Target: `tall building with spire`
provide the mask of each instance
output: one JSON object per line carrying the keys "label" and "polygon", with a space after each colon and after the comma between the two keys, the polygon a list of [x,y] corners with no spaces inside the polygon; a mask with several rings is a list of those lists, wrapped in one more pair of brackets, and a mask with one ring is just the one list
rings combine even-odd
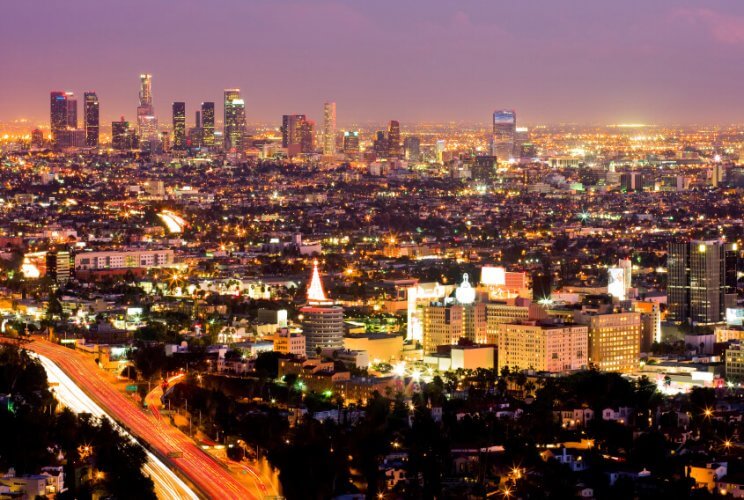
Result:
{"label": "tall building with spire", "polygon": [[302,327],[306,340],[306,351],[307,357],[316,357],[321,349],[328,348],[343,348],[344,322],[343,324],[344,312],[342,307],[334,305],[333,301],[327,298],[323,287],[318,268],[318,264],[315,260],[313,267],[313,271],[307,294],[307,304],[299,310],[302,315]]}
{"label": "tall building with spire", "polygon": [[327,102],[324,106],[323,144],[323,154],[326,156],[332,156],[336,154],[336,102]]}
{"label": "tall building with spire", "polygon": [[245,113],[245,103],[240,94],[240,88],[224,89],[224,145],[227,152],[239,153],[243,150],[244,144],[246,120]]}
{"label": "tall building with spire", "polygon": [[158,140],[158,123],[154,113],[152,89],[152,75],[148,74],[140,74],[140,80],[139,103],[137,110],[137,130],[140,140],[145,142]]}

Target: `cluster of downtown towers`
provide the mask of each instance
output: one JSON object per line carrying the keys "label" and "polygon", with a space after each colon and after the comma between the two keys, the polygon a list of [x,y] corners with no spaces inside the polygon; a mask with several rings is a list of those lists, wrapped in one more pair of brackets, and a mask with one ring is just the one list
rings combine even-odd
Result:
{"label": "cluster of downtown towers", "polygon": [[[186,150],[191,148],[222,149],[227,152],[238,152],[246,149],[246,124],[245,103],[238,88],[224,89],[224,126],[221,140],[215,133],[215,102],[203,102],[196,112],[195,127],[186,131],[186,102],[172,102],[172,133],[158,131],[158,122],[153,105],[152,74],[141,74],[136,127],[124,119],[112,122],[112,148],[122,150],[132,149],[151,150]],[[83,128],[78,128],[77,99],[72,92],[52,91],[50,97],[50,118],[52,142],[56,147],[99,147],[100,121],[99,99],[95,92],[84,92],[84,117]],[[314,152],[314,122],[299,114],[282,116],[282,147],[287,148],[289,155]],[[514,152],[516,123],[516,113],[512,110],[498,110],[493,115],[492,155],[504,160],[510,158]],[[394,157],[400,156],[400,124],[394,120],[389,123],[387,134],[379,131],[374,146],[376,153]],[[324,106],[324,116],[322,153],[329,156],[336,154],[336,104],[328,101]],[[359,150],[358,132],[345,132],[343,150]],[[414,150],[418,150],[418,144],[412,144]],[[418,138],[408,138],[416,143]]]}
{"label": "cluster of downtown towers", "polygon": [[[137,109],[136,128],[124,119],[112,122],[112,148],[124,150],[137,148],[147,150],[163,149],[184,150],[191,148],[222,148],[229,153],[244,149],[246,131],[245,104],[237,88],[224,90],[224,127],[221,141],[215,136],[215,102],[203,102],[196,112],[195,127],[186,131],[186,102],[176,102],[172,103],[172,134],[159,131],[153,103],[152,75],[142,74],[140,78],[139,105]],[[84,113],[83,128],[78,128],[78,102],[73,92],[52,91],[50,95],[50,119],[52,142],[57,147],[98,147],[100,139],[100,118],[99,99],[95,92],[84,92]],[[288,148],[297,147],[298,152],[311,152],[314,122],[306,119],[305,115],[284,115],[282,128],[283,146]],[[325,154],[335,154],[336,113],[334,103],[326,103],[324,111],[324,139],[323,150]]]}

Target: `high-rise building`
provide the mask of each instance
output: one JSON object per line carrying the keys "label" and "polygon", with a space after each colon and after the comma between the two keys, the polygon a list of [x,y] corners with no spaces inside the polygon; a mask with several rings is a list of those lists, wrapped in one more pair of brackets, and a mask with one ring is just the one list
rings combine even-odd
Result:
{"label": "high-rise building", "polygon": [[693,240],[688,242],[673,242],[669,244],[667,256],[667,289],[668,319],[673,322],[705,325],[719,323],[725,321],[726,308],[736,306],[736,278],[737,274],[736,259],[737,245],[733,243],[726,243],[720,240]]}
{"label": "high-rise building", "polygon": [[118,121],[112,122],[112,148],[118,150],[127,150],[137,148],[137,138],[130,126],[129,122],[125,121],[123,117]]}
{"label": "high-rise building", "polygon": [[602,371],[608,371],[628,373],[637,369],[640,361],[641,333],[641,315],[637,312],[614,312],[602,314],[587,312],[576,312],[575,319],[577,323],[588,326],[589,338],[589,364]]}
{"label": "high-rise building", "polygon": [[359,131],[344,131],[343,138],[343,153],[352,155],[360,152]]}
{"label": "high-rise building", "polygon": [[436,352],[439,345],[455,345],[462,337],[476,343],[486,343],[487,336],[486,303],[476,302],[476,292],[470,283],[468,274],[464,274],[462,283],[455,289],[454,301],[450,296],[442,301],[434,301],[423,307],[423,347],[425,353]]}
{"label": "high-rise building", "polygon": [[403,144],[404,157],[406,161],[412,162],[416,162],[420,161],[421,156],[420,145],[420,138],[416,136],[409,136],[404,139]]}
{"label": "high-rise building", "polygon": [[326,156],[333,156],[336,152],[336,102],[328,102],[324,104],[324,117],[323,140],[323,154]]}
{"label": "high-rise building", "polygon": [[378,130],[375,134],[375,138],[373,142],[373,148],[375,155],[379,158],[385,157],[388,153],[388,139],[384,130]]}
{"label": "high-rise building", "polygon": [[77,129],[78,127],[77,99],[73,92],[65,92],[66,102],[66,125],[68,129]]}
{"label": "high-rise building", "polygon": [[31,146],[35,148],[39,148],[43,147],[44,143],[44,138],[43,131],[37,128],[32,131],[31,136]]}
{"label": "high-rise building", "polygon": [[226,152],[239,153],[244,149],[245,130],[246,126],[245,103],[240,94],[240,89],[235,88],[233,89],[225,89],[224,94],[224,136],[225,148]]}
{"label": "high-rise building", "polygon": [[343,348],[344,323],[343,319],[344,315],[343,308],[335,305],[325,296],[316,261],[314,265],[313,272],[307,293],[308,303],[299,310],[302,315],[301,325],[306,339],[306,351],[307,357],[317,357],[319,349],[332,348]]}
{"label": "high-rise building", "polygon": [[497,167],[497,158],[491,155],[476,156],[471,169],[471,178],[476,181],[486,183],[490,183],[494,181],[496,177]]}
{"label": "high-rise building", "polygon": [[292,145],[300,144],[301,132],[301,128],[302,124],[305,120],[305,115],[301,114],[293,114],[291,115],[283,115],[282,120],[281,133],[282,131],[282,147],[288,148]]}
{"label": "high-rise building", "polygon": [[185,102],[173,102],[172,107],[173,133],[173,150],[186,150],[186,111]]}
{"label": "high-rise building", "polygon": [[313,153],[315,149],[314,134],[314,129],[315,123],[311,120],[303,119],[300,124],[299,129],[300,136],[299,139],[301,152],[306,154]]}
{"label": "high-rise building", "polygon": [[526,321],[519,323],[505,323],[498,325],[498,369],[505,367],[517,367],[523,370],[531,369],[537,371],[557,373],[584,369],[588,366],[589,336],[587,326],[579,325],[544,325],[534,321]]}
{"label": "high-rise building", "polygon": [[513,110],[498,110],[493,113],[491,144],[491,149],[492,155],[496,157],[498,161],[505,162],[514,157],[514,153],[516,137],[516,112]]}
{"label": "high-rise building", "polygon": [[393,158],[397,158],[401,156],[400,126],[399,122],[395,120],[390,120],[387,133],[387,156]]}
{"label": "high-rise building", "polygon": [[203,102],[201,105],[201,118],[202,138],[204,146],[210,148],[214,147],[215,140],[214,136],[215,130],[215,125],[214,102]]}
{"label": "high-rise building", "polygon": [[64,92],[54,91],[50,95],[50,122],[52,138],[53,143],[57,143],[59,132],[67,128],[68,119],[67,114],[67,97]]}
{"label": "high-rise building", "polygon": [[159,140],[158,131],[158,123],[154,113],[152,86],[152,75],[148,74],[140,74],[139,104],[137,111],[137,133],[141,141],[150,144]]}
{"label": "high-rise building", "polygon": [[96,92],[86,92],[84,95],[84,109],[85,129],[86,145],[89,147],[98,147],[100,132],[99,101]]}
{"label": "high-rise building", "polygon": [[70,277],[70,253],[67,251],[49,251],[46,256],[46,260],[47,276],[59,284],[64,284],[68,282]]}

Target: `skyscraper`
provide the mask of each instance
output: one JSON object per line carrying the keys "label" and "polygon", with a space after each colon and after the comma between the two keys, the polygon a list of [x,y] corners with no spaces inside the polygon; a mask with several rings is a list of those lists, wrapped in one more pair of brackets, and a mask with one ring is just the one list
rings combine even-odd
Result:
{"label": "skyscraper", "polygon": [[299,140],[301,152],[306,154],[313,153],[315,149],[314,130],[315,122],[311,120],[303,119],[299,126],[299,133],[300,135]]}
{"label": "skyscraper", "polygon": [[323,153],[326,156],[333,156],[336,152],[336,102],[327,102],[324,106]]}
{"label": "skyscraper", "polygon": [[408,161],[412,162],[416,162],[420,161],[420,141],[419,137],[415,136],[409,136],[404,139],[403,145],[404,153],[404,158]]}
{"label": "skyscraper", "polygon": [[122,118],[118,121],[112,122],[112,148],[118,150],[125,150],[132,149],[134,146],[133,142],[134,136],[130,128],[130,124]]}
{"label": "skyscraper", "polygon": [[67,128],[67,100],[65,92],[53,91],[50,95],[50,121],[52,140],[55,144],[59,138],[59,132]]}
{"label": "skyscraper", "polygon": [[359,135],[359,131],[344,131],[343,138],[343,152],[346,154],[357,154],[360,150]]}
{"label": "skyscraper", "polygon": [[229,152],[240,153],[244,147],[245,125],[245,103],[240,94],[240,89],[235,88],[233,89],[225,89],[224,94],[224,133],[225,149]]}
{"label": "skyscraper", "polygon": [[66,100],[66,125],[68,129],[77,129],[78,127],[77,100],[73,92],[65,92]]}
{"label": "skyscraper", "polygon": [[173,134],[173,150],[186,150],[186,115],[185,102],[174,102],[172,106]]}
{"label": "skyscraper", "polygon": [[671,242],[668,247],[667,301],[669,310],[668,320],[679,323],[688,322],[692,324],[712,324],[724,321],[726,308],[736,306],[736,259],[737,245],[733,243],[725,243],[720,240],[692,240],[688,242]]}
{"label": "skyscraper", "polygon": [[311,281],[308,288],[307,295],[308,300],[307,305],[301,308],[303,332],[306,338],[306,351],[307,357],[316,357],[318,349],[329,348],[343,348],[344,318],[343,308],[335,305],[325,296],[316,261],[314,265]]}
{"label": "skyscraper", "polygon": [[301,114],[294,114],[292,115],[283,115],[282,120],[281,133],[282,131],[282,147],[288,148],[292,145],[300,144],[301,140],[301,128],[302,124],[305,120],[305,115]]}
{"label": "skyscraper", "polygon": [[497,161],[505,162],[514,157],[514,153],[516,132],[516,112],[513,110],[498,110],[493,113],[493,124],[491,140],[491,145],[492,155],[497,157]]}
{"label": "skyscraper", "polygon": [[89,147],[98,147],[99,143],[99,127],[100,123],[99,114],[99,103],[97,95],[95,92],[86,92],[84,95],[84,109],[85,131],[86,145]]}
{"label": "skyscraper", "polygon": [[215,137],[214,139],[215,125],[214,102],[203,102],[201,105],[201,121],[203,146],[210,148],[214,147]]}
{"label": "skyscraper", "polygon": [[137,131],[141,140],[144,142],[158,141],[158,125],[157,120],[154,114],[154,110],[152,96],[152,75],[148,74],[140,74],[140,80],[139,103],[137,110]]}
{"label": "skyscraper", "polygon": [[393,158],[397,158],[401,156],[400,126],[399,122],[395,120],[391,120],[389,123],[387,135],[387,156]]}

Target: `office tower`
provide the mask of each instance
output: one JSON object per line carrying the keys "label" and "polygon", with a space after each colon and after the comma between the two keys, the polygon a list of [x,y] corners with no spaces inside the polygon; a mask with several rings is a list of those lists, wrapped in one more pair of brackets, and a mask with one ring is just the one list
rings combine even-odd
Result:
{"label": "office tower", "polygon": [[137,110],[137,130],[140,140],[150,143],[158,141],[158,126],[157,119],[154,114],[152,90],[152,75],[148,74],[140,74],[140,80],[139,103]]}
{"label": "office tower", "polygon": [[78,123],[77,104],[77,100],[73,92],[65,92],[66,102],[66,127],[69,129],[77,129]]}
{"label": "office tower", "polygon": [[373,142],[373,149],[377,157],[381,158],[386,156],[388,151],[388,144],[387,137],[384,131],[378,130],[375,135],[375,139]]}
{"label": "office tower", "polygon": [[301,141],[301,129],[302,125],[305,120],[305,115],[299,114],[294,114],[292,115],[283,115],[282,120],[281,133],[282,131],[282,147],[288,148],[292,145],[298,145]]}
{"label": "office tower", "polygon": [[314,127],[315,123],[311,120],[304,119],[300,122],[299,129],[299,137],[300,151],[305,154],[313,153],[315,148],[314,137]]}
{"label": "office tower", "polygon": [[204,135],[203,134],[203,129],[201,126],[202,122],[201,113],[198,109],[195,113],[195,127],[193,127],[188,130],[187,143],[187,147],[192,148],[200,148],[204,145],[203,142]]}
{"label": "office tower", "polygon": [[100,123],[99,118],[99,103],[97,95],[95,92],[86,92],[84,95],[84,109],[85,129],[86,145],[89,147],[98,147],[99,143],[99,127]]}
{"label": "office tower", "polygon": [[671,242],[668,247],[667,299],[669,320],[678,323],[688,322],[693,325],[707,325],[725,321],[726,308],[736,306],[736,280],[737,272],[736,261],[737,245],[733,243],[725,243],[720,240],[692,240],[688,242]]}
{"label": "office tower", "polygon": [[435,151],[437,162],[444,163],[444,160],[446,148],[446,141],[441,139],[436,141],[435,146]]}
{"label": "office tower", "polygon": [[622,191],[629,192],[642,191],[643,186],[642,182],[643,182],[641,174],[638,172],[627,172],[622,174],[621,173],[620,182]]}
{"label": "office tower", "polygon": [[246,124],[245,111],[245,103],[240,94],[240,89],[225,89],[224,94],[224,134],[225,150],[229,152],[240,153],[244,148],[245,128]]}
{"label": "office tower", "polygon": [[346,154],[356,154],[360,152],[359,131],[344,131],[343,138],[343,152]]}
{"label": "office tower", "polygon": [[486,303],[476,302],[476,292],[469,282],[469,276],[464,273],[462,282],[455,290],[455,298],[446,298],[442,301],[433,301],[423,307],[423,345],[425,353],[436,352],[439,345],[456,345],[461,338],[465,338],[475,343],[485,343],[487,338]]}
{"label": "office tower", "polygon": [[326,156],[333,156],[336,152],[336,102],[328,102],[324,104],[324,117],[323,140],[323,154]]}
{"label": "office tower", "polygon": [[299,310],[303,317],[301,322],[306,341],[306,353],[308,358],[317,356],[320,349],[329,348],[343,348],[344,323],[343,319],[344,315],[343,308],[335,305],[325,296],[316,261],[314,265],[311,281],[307,293],[308,303]]}
{"label": "office tower", "polygon": [[416,136],[409,136],[404,139],[403,145],[404,155],[405,160],[412,162],[416,162],[420,161],[421,154],[420,149],[420,138]]}
{"label": "office tower", "polygon": [[47,276],[58,284],[64,284],[68,282],[70,277],[70,253],[67,251],[52,251],[47,253],[46,260]]}
{"label": "office tower", "polygon": [[126,150],[134,148],[133,139],[134,135],[132,130],[130,128],[130,124],[122,118],[118,121],[112,122],[112,148],[118,150]]}
{"label": "office tower", "polygon": [[203,102],[201,105],[201,118],[202,138],[204,146],[210,148],[214,146],[215,140],[214,134],[215,130],[215,125],[214,102]]}
{"label": "office tower", "polygon": [[514,156],[514,152],[516,135],[516,112],[513,110],[498,110],[493,113],[493,118],[491,142],[491,154],[496,157],[499,162],[506,162]]}
{"label": "office tower", "polygon": [[577,312],[575,316],[576,323],[588,326],[589,338],[589,364],[601,371],[609,371],[627,373],[637,370],[640,358],[641,334],[641,314],[636,312],[624,312],[600,314],[594,313]]}
{"label": "office tower", "polygon": [[186,115],[185,102],[174,102],[172,106],[173,134],[173,149],[181,151],[186,149]]}
{"label": "office tower", "polygon": [[67,128],[68,119],[67,114],[67,98],[65,92],[53,91],[50,95],[50,122],[52,139],[53,143],[57,144],[59,132]]}
{"label": "office tower", "polygon": [[496,157],[490,155],[485,156],[477,156],[471,168],[471,178],[476,181],[486,183],[490,183],[494,181],[496,177],[497,161]]}
{"label": "office tower", "polygon": [[397,158],[401,156],[400,126],[399,122],[395,120],[391,120],[389,123],[387,135],[387,156],[393,158]]}
{"label": "office tower", "polygon": [[555,325],[541,324],[535,321],[525,321],[520,323],[503,323],[498,325],[498,369],[516,367],[522,370],[530,369],[541,372],[559,373],[584,369],[588,366],[589,343],[588,327],[583,325]]}

